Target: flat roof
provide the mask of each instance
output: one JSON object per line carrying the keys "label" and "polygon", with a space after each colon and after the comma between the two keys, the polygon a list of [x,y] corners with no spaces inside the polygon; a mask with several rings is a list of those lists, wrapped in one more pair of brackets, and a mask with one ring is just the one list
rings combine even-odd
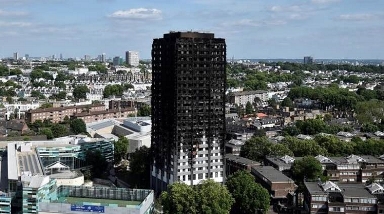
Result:
{"label": "flat roof", "polygon": [[8,151],[7,158],[8,158],[7,162],[8,168],[8,179],[13,180],[18,180],[18,167],[16,149],[16,144],[8,142]]}
{"label": "flat roof", "polygon": [[60,200],[54,201],[52,201],[53,203],[58,202],[62,203],[75,204],[81,205],[86,204],[90,204],[94,205],[95,203],[102,204],[115,204],[119,206],[117,207],[125,207],[131,205],[136,206],[141,204],[143,202],[141,201],[137,201],[117,200],[109,199],[95,198],[91,198],[71,197],[62,197],[58,199]]}
{"label": "flat roof", "polygon": [[242,157],[231,154],[226,154],[225,157],[226,159],[234,162],[243,164],[244,165],[260,165],[260,163],[256,161],[255,161]]}
{"label": "flat roof", "polygon": [[251,172],[256,176],[258,176],[258,174],[262,176],[271,182],[285,182],[294,183],[294,181],[290,178],[285,175],[281,172],[271,166],[253,166]]}
{"label": "flat roof", "polygon": [[318,182],[304,182],[304,184],[306,187],[308,191],[311,195],[327,195],[327,193],[323,191],[322,186],[321,188]]}
{"label": "flat roof", "polygon": [[57,107],[53,107],[49,108],[39,109],[30,110],[27,112],[32,113],[37,113],[46,112],[57,111],[69,109],[73,109],[89,107],[99,107],[106,106],[103,104],[90,104],[86,105],[70,106]]}
{"label": "flat roof", "polygon": [[338,185],[341,190],[343,191],[342,194],[346,197],[357,198],[355,197],[364,198],[376,198],[376,197],[369,193],[369,192],[363,184],[355,183],[357,184],[351,184],[339,183]]}

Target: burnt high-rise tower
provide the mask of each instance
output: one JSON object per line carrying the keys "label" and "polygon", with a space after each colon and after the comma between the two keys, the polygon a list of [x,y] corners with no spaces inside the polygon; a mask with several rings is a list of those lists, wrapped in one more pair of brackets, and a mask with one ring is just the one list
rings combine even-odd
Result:
{"label": "burnt high-rise tower", "polygon": [[211,33],[185,32],[170,32],[162,38],[154,39],[152,47],[152,145],[154,161],[151,170],[151,186],[157,191],[165,190],[168,184],[178,181],[191,185],[197,185],[201,180],[212,179],[217,182],[223,182],[224,172],[223,162],[224,158],[225,110],[226,55],[226,48],[225,39],[217,38]]}

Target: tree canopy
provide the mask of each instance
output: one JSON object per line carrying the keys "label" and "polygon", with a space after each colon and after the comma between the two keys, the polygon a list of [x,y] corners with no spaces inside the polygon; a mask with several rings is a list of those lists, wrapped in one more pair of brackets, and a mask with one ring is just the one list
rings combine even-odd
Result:
{"label": "tree canopy", "polygon": [[186,213],[193,214],[201,213],[218,214],[224,214],[229,213],[234,200],[229,192],[226,187],[222,185],[211,180],[204,180],[201,184],[194,186],[190,186],[186,184],[182,183],[175,183],[168,186],[168,191],[162,193],[160,197],[161,204],[163,205],[163,209],[164,213],[171,214],[182,214]]}
{"label": "tree canopy", "polygon": [[138,110],[138,116],[147,116],[151,115],[151,107],[147,104],[143,104]]}
{"label": "tree canopy", "polygon": [[86,99],[86,94],[89,93],[89,90],[87,86],[85,85],[78,85],[80,86],[76,86],[73,91],[73,97],[76,99]]}
{"label": "tree canopy", "polygon": [[246,171],[238,171],[230,176],[227,180],[226,185],[230,193],[231,193],[235,200],[231,213],[247,214],[250,213],[265,213],[269,210],[270,199],[269,192],[258,183],[255,182],[253,175]]}
{"label": "tree canopy", "polygon": [[292,166],[292,172],[295,179],[300,182],[304,180],[304,178],[310,180],[314,180],[318,178],[322,177],[322,172],[323,172],[321,163],[314,157],[312,156],[306,156],[301,159],[297,160],[295,160]]}
{"label": "tree canopy", "polygon": [[122,96],[125,89],[124,86],[117,84],[113,84],[115,85],[107,85],[104,89],[103,94],[104,98],[107,98],[111,96]]}
{"label": "tree canopy", "polygon": [[146,147],[147,146],[142,146],[134,152],[130,154],[130,160],[129,165],[132,177],[133,177],[132,182],[132,186],[139,188],[149,188],[150,184],[149,178],[150,168],[150,167],[152,160],[151,152],[150,148]]}
{"label": "tree canopy", "polygon": [[129,141],[126,137],[122,136],[121,138],[120,136],[118,140],[114,142],[114,159],[115,163],[120,163],[121,160],[126,157],[126,156],[128,152]]}
{"label": "tree canopy", "polygon": [[243,157],[253,160],[258,161],[262,161],[265,157],[270,156],[276,156],[293,155],[292,151],[284,144],[277,144],[270,142],[268,138],[264,136],[265,137],[253,137],[249,140],[242,146],[240,155]]}
{"label": "tree canopy", "polygon": [[81,119],[74,119],[70,121],[70,128],[72,131],[72,132],[76,134],[84,133],[88,132],[86,130],[86,126],[85,122]]}

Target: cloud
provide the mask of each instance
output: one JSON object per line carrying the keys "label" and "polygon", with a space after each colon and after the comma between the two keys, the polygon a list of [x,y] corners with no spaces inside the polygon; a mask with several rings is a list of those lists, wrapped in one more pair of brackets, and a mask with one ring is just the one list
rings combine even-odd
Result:
{"label": "cloud", "polygon": [[16,16],[25,16],[29,14],[27,12],[19,11],[9,11],[1,10],[0,8],[0,16],[6,17],[7,16],[15,17]]}
{"label": "cloud", "polygon": [[272,6],[270,9],[271,12],[299,12],[303,11],[303,8],[301,6],[295,5],[291,5],[293,6]]}
{"label": "cloud", "polygon": [[249,19],[242,19],[237,21],[231,22],[222,23],[222,26],[228,26],[241,27],[243,26],[252,27],[271,26],[282,25],[286,24],[286,22],[282,20],[274,20],[260,21],[256,21]]}
{"label": "cloud", "polygon": [[162,11],[157,9],[137,8],[136,9],[122,10],[116,11],[108,16],[108,17],[116,19],[131,20],[158,20],[162,19]]}
{"label": "cloud", "polygon": [[364,21],[371,20],[375,18],[377,18],[377,16],[373,14],[345,14],[338,16],[337,19],[345,21]]}
{"label": "cloud", "polygon": [[317,4],[327,4],[339,2],[342,0],[311,0],[312,3]]}
{"label": "cloud", "polygon": [[0,27],[28,27],[32,26],[32,23],[28,22],[10,22],[0,21]]}

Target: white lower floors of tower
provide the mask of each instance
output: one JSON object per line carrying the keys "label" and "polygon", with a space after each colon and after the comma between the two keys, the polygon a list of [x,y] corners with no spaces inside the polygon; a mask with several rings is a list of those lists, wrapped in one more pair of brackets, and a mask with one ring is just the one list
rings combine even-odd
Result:
{"label": "white lower floors of tower", "polygon": [[188,185],[199,185],[202,181],[210,179],[216,182],[220,183],[224,183],[224,170],[222,161],[220,159],[220,162],[216,162],[210,166],[206,165],[197,166],[192,168],[186,165],[178,166],[176,173],[172,169],[170,173],[161,169],[157,169],[154,165],[152,168],[151,173],[151,187],[157,192],[166,190],[167,186],[176,182],[180,182],[184,183]]}

